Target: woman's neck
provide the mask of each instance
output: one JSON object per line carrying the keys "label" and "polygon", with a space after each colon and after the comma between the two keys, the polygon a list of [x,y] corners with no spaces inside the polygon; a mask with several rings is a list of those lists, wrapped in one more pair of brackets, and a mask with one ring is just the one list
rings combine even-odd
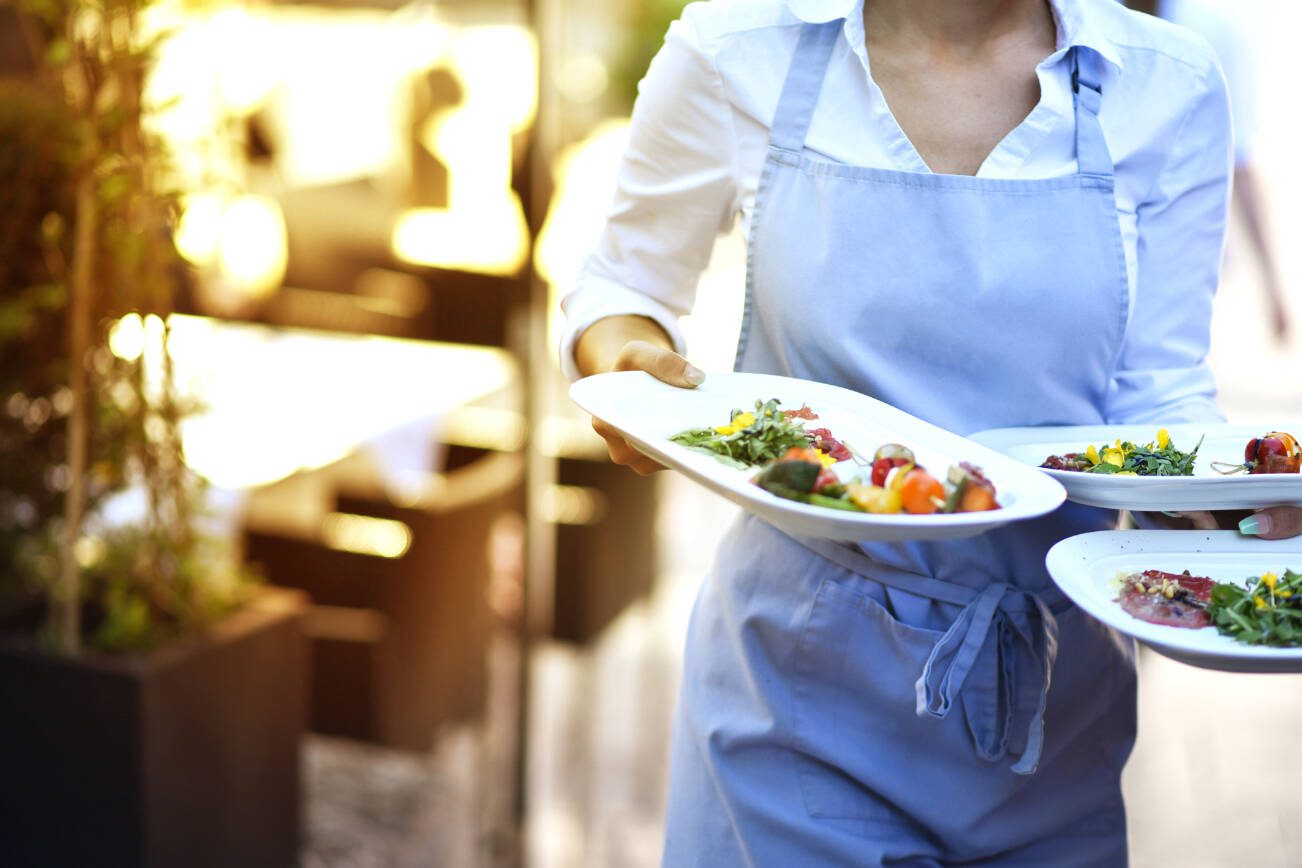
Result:
{"label": "woman's neck", "polygon": [[864,0],[864,27],[872,41],[914,43],[922,41],[962,54],[977,53],[1009,36],[1048,32],[1051,41],[1054,33],[1053,14],[1045,0]]}

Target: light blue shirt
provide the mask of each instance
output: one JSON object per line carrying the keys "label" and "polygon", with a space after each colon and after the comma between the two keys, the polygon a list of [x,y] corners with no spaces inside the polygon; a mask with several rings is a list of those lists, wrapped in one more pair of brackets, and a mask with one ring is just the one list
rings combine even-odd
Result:
{"label": "light blue shirt", "polygon": [[1234,132],[1236,161],[1241,165],[1252,161],[1260,124],[1259,90],[1261,85],[1258,66],[1267,20],[1263,0],[1163,0],[1158,5],[1158,14],[1164,19],[1191,30],[1206,38],[1216,54],[1229,88]]}
{"label": "light blue shirt", "polygon": [[[684,349],[677,320],[693,307],[697,278],[709,260],[715,237],[739,219],[748,228],[777,98],[801,25],[845,16],[844,39],[831,60],[806,148],[824,159],[901,171],[926,172],[873,80],[862,27],[862,0],[716,0],[687,6],[643,80],[607,226],[563,305],[567,317],[560,358],[568,376],[577,377],[572,352],[577,336],[599,318],[623,313],[652,317]],[[1098,74],[1106,95],[1099,119],[1115,163],[1116,199],[1130,290],[1130,317],[1111,406],[1112,422],[1156,420],[1178,403],[1186,416],[1218,418],[1207,357],[1212,299],[1218,281],[1232,150],[1229,111],[1223,78],[1207,42],[1187,30],[1128,11],[1110,0],[1051,0],[1058,30],[1057,49],[1037,67],[1042,99],[1029,116],[996,147],[977,172],[977,177],[1028,179],[1067,176],[1076,170],[1073,113],[1067,51],[1073,44],[1091,48],[1106,61]]]}

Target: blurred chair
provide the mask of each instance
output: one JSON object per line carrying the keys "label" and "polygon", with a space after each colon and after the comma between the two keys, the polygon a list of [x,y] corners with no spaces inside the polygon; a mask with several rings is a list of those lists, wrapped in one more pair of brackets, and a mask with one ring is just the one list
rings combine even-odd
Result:
{"label": "blurred chair", "polygon": [[657,571],[655,534],[657,493],[655,481],[611,463],[604,454],[594,457],[562,454],[558,457],[557,484],[549,503],[557,526],[553,638],[575,642],[590,642],[634,600],[650,593]]}
{"label": "blurred chair", "polygon": [[483,705],[487,679],[485,654],[495,618],[487,597],[492,575],[490,541],[496,522],[523,510],[523,457],[517,453],[451,450],[447,471],[437,476],[424,495],[410,505],[397,505],[371,475],[356,473],[326,473],[326,507],[294,527],[251,519],[245,533],[246,558],[262,566],[270,582],[307,591],[314,603],[306,625],[313,647],[311,729],[407,749],[428,750],[441,723],[477,716]]}

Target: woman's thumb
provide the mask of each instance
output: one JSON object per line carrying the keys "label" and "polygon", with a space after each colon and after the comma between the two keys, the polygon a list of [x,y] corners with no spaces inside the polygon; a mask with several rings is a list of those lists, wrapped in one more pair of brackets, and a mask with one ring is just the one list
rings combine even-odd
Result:
{"label": "woman's thumb", "polygon": [[615,370],[642,370],[662,381],[671,385],[688,388],[696,387],[705,381],[705,373],[689,363],[686,359],[674,352],[644,341],[632,341],[623,348],[615,366]]}
{"label": "woman's thumb", "polygon": [[1241,522],[1240,527],[1242,532],[1258,536],[1265,539],[1284,539],[1302,535],[1302,508],[1294,507],[1274,507],[1258,511]]}

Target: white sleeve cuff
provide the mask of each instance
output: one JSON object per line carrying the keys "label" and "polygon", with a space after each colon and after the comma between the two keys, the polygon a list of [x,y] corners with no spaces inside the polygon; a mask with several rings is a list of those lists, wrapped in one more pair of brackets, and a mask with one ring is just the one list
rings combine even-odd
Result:
{"label": "white sleeve cuff", "polygon": [[670,338],[677,353],[685,355],[686,343],[678,321],[678,314],[654,298],[607,279],[586,272],[580,279],[580,285],[563,299],[561,304],[565,317],[565,323],[560,340],[560,361],[562,372],[568,380],[573,381],[582,377],[574,357],[575,346],[580,336],[598,320],[613,316],[626,315],[644,316],[658,323]]}

